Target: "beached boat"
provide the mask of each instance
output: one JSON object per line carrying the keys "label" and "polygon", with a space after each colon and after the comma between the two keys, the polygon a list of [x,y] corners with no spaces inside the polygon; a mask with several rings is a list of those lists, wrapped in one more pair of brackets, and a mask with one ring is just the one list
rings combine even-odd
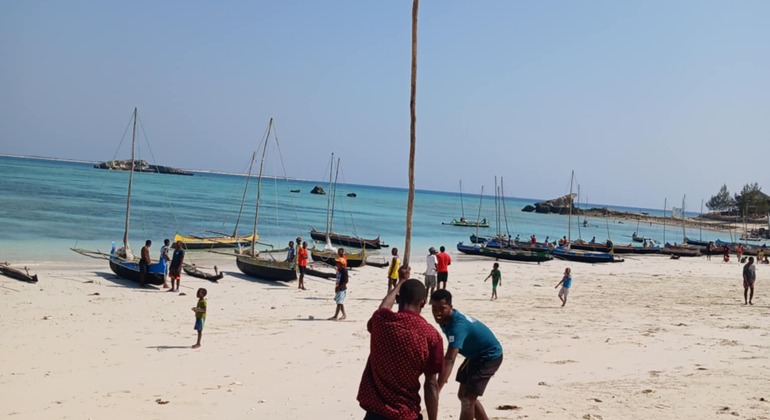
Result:
{"label": "beached boat", "polygon": [[288,281],[297,279],[296,264],[296,258],[291,261],[284,261],[276,260],[271,253],[266,253],[269,257],[263,257],[256,250],[256,241],[260,207],[262,178],[266,153],[269,143],[271,133],[273,133],[273,119],[271,118],[268,123],[268,127],[262,147],[262,152],[257,183],[257,194],[255,210],[255,215],[253,227],[253,237],[250,248],[247,253],[236,254],[236,264],[240,271],[245,274],[256,278],[274,281]]}
{"label": "beached boat", "polygon": [[38,282],[38,278],[37,274],[33,275],[30,275],[27,267],[24,267],[24,271],[11,267],[8,262],[3,262],[5,263],[0,263],[0,273],[8,277],[18,280],[30,283],[34,283]]}
{"label": "beached boat", "polygon": [[548,251],[533,251],[517,249],[491,248],[485,246],[481,244],[465,245],[462,241],[456,245],[459,252],[470,255],[477,255],[490,258],[509,260],[513,261],[534,262],[544,262],[552,260],[553,258]]}
{"label": "beached boat", "polygon": [[667,244],[659,250],[663,254],[672,255],[680,257],[696,257],[702,255],[699,247],[696,247],[684,245],[675,245]]}
{"label": "beached boat", "polygon": [[[332,266],[336,265],[335,261],[338,255],[337,250],[333,248],[323,249],[319,249],[314,245],[311,250],[311,256],[312,260],[322,262]],[[347,268],[355,268],[360,267],[366,264],[366,257],[365,248],[361,248],[359,252],[354,253],[346,252],[345,256],[347,260]]]}
{"label": "beached boat", "polygon": [[356,248],[378,249],[387,247],[389,246],[382,241],[379,236],[373,239],[368,239],[362,238],[330,232],[328,233],[319,231],[312,227],[310,233],[312,239],[319,241],[325,241],[328,236],[332,244]]}
{"label": "beached boat", "polygon": [[197,268],[194,264],[183,264],[183,269],[185,273],[193,277],[199,278],[211,281],[216,282],[224,277],[224,273],[219,271],[215,265],[214,268],[215,274],[206,273]]}
{"label": "beached boat", "polygon": [[613,253],[618,254],[660,254],[660,247],[655,246],[651,247],[645,247],[629,245],[619,245],[615,244],[613,247]]}
{"label": "beached boat", "polygon": [[252,170],[256,155],[255,151],[251,157],[249,168],[242,197],[238,214],[232,234],[216,233],[213,235],[184,235],[177,233],[174,237],[174,242],[182,242],[184,249],[202,249],[225,248],[235,248],[258,239],[257,234],[243,235],[239,235],[238,230],[252,174]]}
{"label": "beached boat", "polygon": [[[554,258],[576,262],[589,263],[610,263],[623,262],[624,260],[616,256],[612,253],[604,252],[596,252],[571,249],[571,223],[573,204],[570,200],[569,207],[567,245],[560,246],[550,251]],[[574,170],[571,176],[569,197],[572,197],[572,189],[574,178]]]}
{"label": "beached boat", "polygon": [[611,242],[595,243],[586,242],[581,240],[577,240],[572,242],[571,249],[578,250],[590,251],[606,253],[612,251],[613,245]]}
{"label": "beached boat", "polygon": [[[129,240],[129,228],[131,205],[131,195],[133,186],[134,172],[135,174],[134,165],[130,165],[129,172],[128,189],[127,193],[123,241],[122,247],[118,249],[113,249],[108,257],[103,254],[109,261],[109,267],[118,277],[137,282],[140,282],[141,278],[139,267],[139,262],[130,249]],[[159,262],[158,263],[150,264],[144,278],[145,283],[153,285],[160,285],[164,284],[165,278],[165,266]],[[131,153],[131,160],[128,162],[136,162],[135,156],[136,144],[136,133],[138,114],[137,108],[135,108],[132,116],[133,122]],[[103,253],[97,251],[92,251],[75,248],[69,248],[72,250],[83,255],[98,255]]]}
{"label": "beached boat", "polygon": [[328,265],[324,264],[317,265],[313,263],[309,263],[306,267],[305,274],[311,276],[328,279],[336,279],[336,270],[330,269]]}

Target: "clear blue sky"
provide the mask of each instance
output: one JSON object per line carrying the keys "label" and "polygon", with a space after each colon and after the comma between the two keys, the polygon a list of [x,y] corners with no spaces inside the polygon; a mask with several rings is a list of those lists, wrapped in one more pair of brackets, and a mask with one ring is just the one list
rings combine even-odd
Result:
{"label": "clear blue sky", "polygon": [[[420,12],[419,38],[416,185],[421,189],[455,191],[461,177],[465,192],[492,191],[493,176],[505,176],[507,195],[549,198],[567,193],[572,168],[589,202],[659,208],[665,198],[677,203],[685,193],[693,212],[725,183],[735,193],[746,183],[758,181],[767,193],[770,120],[770,1],[422,1]],[[402,187],[407,186],[411,1],[77,1],[2,1],[0,12],[0,153],[91,160],[112,159],[134,106],[138,106],[157,163],[192,169],[243,172],[270,116],[275,119],[288,177],[324,179],[331,151],[341,157],[345,182]]]}

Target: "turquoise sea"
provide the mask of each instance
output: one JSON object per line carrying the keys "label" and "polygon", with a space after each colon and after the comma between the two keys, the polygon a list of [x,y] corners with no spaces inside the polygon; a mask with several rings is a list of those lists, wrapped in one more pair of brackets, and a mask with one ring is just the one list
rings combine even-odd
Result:
{"label": "turquoise sea", "polygon": [[[124,228],[126,200],[129,173],[96,169],[89,163],[0,156],[0,261],[69,261],[85,258],[70,251],[71,246],[109,251],[112,240],[121,244]],[[135,173],[129,239],[133,249],[141,248],[145,239],[152,239],[158,250],[163,238],[173,238],[174,233],[201,235],[208,231],[232,233],[248,177],[237,175],[197,173],[193,176]],[[298,235],[308,239],[311,226],[325,231],[328,196],[309,194],[313,186],[320,185],[329,192],[328,180],[303,181],[280,178],[264,178],[262,184],[258,231],[262,242],[281,248]],[[368,238],[379,236],[390,245],[402,249],[404,245],[407,190],[363,185],[339,184],[332,228],[337,232]],[[459,193],[417,190],[415,197],[412,237],[413,256],[427,254],[428,247],[444,245],[453,252],[458,241],[469,242],[469,236],[477,230],[441,224],[461,216],[461,201]],[[568,217],[521,212],[523,206],[542,200],[505,197],[505,217],[500,216],[500,232],[523,238],[535,234],[539,240],[567,235]],[[663,225],[645,225],[608,219],[589,218],[589,228],[578,227],[577,217],[572,218],[572,237],[605,239],[609,236],[615,243],[629,243],[632,231],[661,241],[664,237]],[[257,185],[254,176],[250,183],[239,231],[245,235],[253,230]],[[480,235],[495,234],[495,197],[483,196],[480,215],[490,221],[492,227],[478,230]],[[464,193],[462,201],[466,218],[474,221],[479,213],[479,195]],[[709,231],[687,230],[688,237],[708,240],[727,239],[730,234]],[[667,225],[665,236],[669,242],[682,242],[682,226]],[[607,204],[611,209],[663,215],[662,209],[638,209]],[[590,203],[581,207],[602,207],[606,205]],[[291,189],[300,189],[301,193],[290,193]],[[346,197],[352,191],[357,197]]]}

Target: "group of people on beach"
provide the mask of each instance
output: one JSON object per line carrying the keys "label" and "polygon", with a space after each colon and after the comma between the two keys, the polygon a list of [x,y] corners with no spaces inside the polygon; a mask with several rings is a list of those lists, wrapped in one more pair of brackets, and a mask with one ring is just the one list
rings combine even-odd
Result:
{"label": "group of people on beach", "polygon": [[[181,241],[178,241],[170,246],[170,239],[165,239],[163,245],[160,250],[159,263],[163,272],[163,288],[171,292],[179,292],[179,287],[185,254],[185,250]],[[146,278],[152,261],[150,255],[150,248],[153,242],[148,239],[145,243],[140,252],[139,268],[139,282],[142,287],[147,285]],[[173,256],[169,258],[169,247],[174,249]],[[116,254],[114,245],[111,254]],[[169,285],[168,279],[171,280]]]}

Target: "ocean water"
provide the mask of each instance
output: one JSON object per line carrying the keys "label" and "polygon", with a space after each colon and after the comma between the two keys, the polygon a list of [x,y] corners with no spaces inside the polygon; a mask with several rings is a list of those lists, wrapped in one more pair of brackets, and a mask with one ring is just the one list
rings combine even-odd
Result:
{"label": "ocean water", "polygon": [[[0,261],[73,261],[83,257],[70,251],[70,247],[109,250],[111,242],[122,243],[129,173],[95,169],[92,163],[86,163],[0,156]],[[233,232],[247,180],[246,176],[204,173],[187,176],[145,173],[136,173],[132,193],[129,241],[133,249],[141,248],[145,239],[151,239],[157,251],[164,238],[172,238],[175,233],[198,235],[214,232]],[[280,178],[263,178],[257,231],[261,242],[280,248],[299,235],[308,240],[311,226],[322,231],[326,228],[328,196],[308,193],[317,184],[329,192],[329,180],[303,181]],[[407,189],[338,183],[333,222],[333,231],[368,238],[380,237],[387,243],[400,249],[404,247]],[[505,214],[496,218],[494,197],[465,193],[461,196],[466,219],[475,220],[479,213],[491,223],[491,227],[478,230],[479,235],[493,234],[498,231],[525,239],[534,233],[540,241],[550,236],[551,241],[567,234],[568,216],[524,213],[520,208],[541,200],[506,197],[504,201]],[[469,242],[469,237],[477,229],[441,225],[461,216],[461,197],[458,193],[417,190],[415,197],[412,236],[413,259],[426,254],[429,247],[445,245],[450,252],[456,252],[455,245],[461,241]],[[572,220],[572,238],[589,239],[593,236],[602,241],[609,237],[617,243],[630,243],[632,231],[659,240],[664,238],[663,225],[638,225],[634,222],[589,217],[589,228],[581,227],[576,216]],[[238,233],[247,234],[253,230],[257,189],[256,177],[251,178]],[[687,231],[689,237],[707,240],[728,239],[729,233],[692,230]],[[682,242],[682,226],[668,225],[665,229],[665,238],[670,242]],[[662,215],[662,209],[636,209],[608,204],[608,208]],[[603,207],[605,204],[588,204],[587,207]],[[345,196],[350,192],[358,194],[355,198]],[[291,189],[300,189],[301,193],[290,193]]]}

